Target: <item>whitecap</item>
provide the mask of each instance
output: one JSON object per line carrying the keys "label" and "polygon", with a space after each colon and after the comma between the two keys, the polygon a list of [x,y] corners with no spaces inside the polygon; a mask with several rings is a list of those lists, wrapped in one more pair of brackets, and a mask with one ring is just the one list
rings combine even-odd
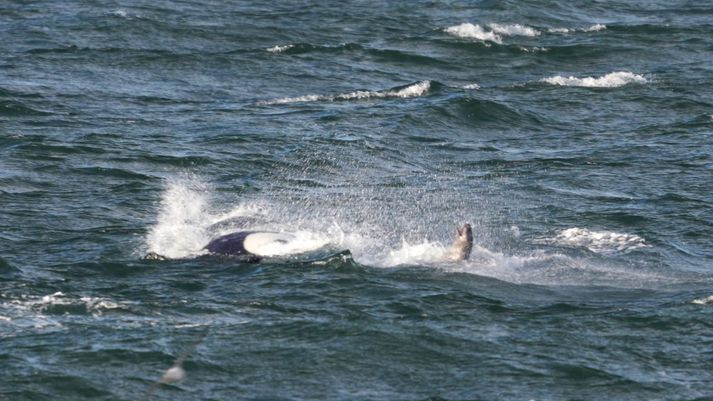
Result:
{"label": "whitecap", "polygon": [[619,233],[608,231],[592,231],[588,229],[575,227],[560,231],[555,237],[546,239],[543,242],[572,247],[583,247],[595,253],[608,254],[624,252],[629,252],[641,248],[648,247],[643,238],[633,234]]}
{"label": "whitecap", "polygon": [[395,97],[404,98],[421,96],[425,94],[429,91],[431,86],[431,81],[425,80],[406,87],[399,90],[395,90],[387,91],[386,94],[387,97]]}
{"label": "whitecap", "polygon": [[281,53],[294,47],[294,45],[290,44],[286,45],[282,45],[284,46],[277,45],[273,47],[269,48],[266,49],[266,51],[277,54]]}
{"label": "whitecap", "polygon": [[322,100],[329,100],[329,97],[319,95],[312,94],[296,97],[290,97],[280,98],[272,100],[259,102],[259,104],[264,105],[274,105],[294,103],[307,102],[312,102]]}
{"label": "whitecap", "polygon": [[534,28],[519,24],[505,24],[491,23],[487,25],[488,31],[485,27],[478,24],[466,23],[449,27],[444,29],[445,32],[458,37],[493,42],[499,44],[503,43],[502,36],[521,36],[534,37],[540,35],[540,31]]}
{"label": "whitecap", "polygon": [[691,303],[694,304],[701,305],[705,305],[713,303],[713,295],[706,297],[692,300]]}
{"label": "whitecap", "polygon": [[607,28],[605,24],[595,24],[588,27],[580,28],[566,28],[562,27],[554,28],[549,28],[547,31],[550,33],[570,33],[578,31],[583,32],[595,32],[603,30]]}
{"label": "whitecap", "polygon": [[454,36],[485,41],[489,41],[502,44],[502,37],[493,31],[486,31],[482,26],[469,23],[464,23],[459,25],[449,27],[444,29],[445,32]]}
{"label": "whitecap", "polygon": [[305,102],[328,101],[359,100],[385,98],[407,98],[421,96],[425,95],[431,89],[431,81],[425,80],[407,86],[399,89],[395,89],[379,91],[357,91],[333,95],[318,95],[314,94],[296,97],[291,97],[281,98],[265,101],[257,102],[261,105],[274,105]]}
{"label": "whitecap", "polygon": [[644,76],[628,72],[613,72],[597,78],[593,77],[579,78],[572,76],[569,77],[555,76],[543,79],[540,81],[554,85],[563,86],[609,88],[618,87],[634,83],[639,84],[643,84],[648,82]]}
{"label": "whitecap", "polygon": [[481,86],[476,83],[470,83],[472,84],[467,84],[462,87],[464,89],[473,90],[477,90],[481,88]]}
{"label": "whitecap", "polygon": [[582,31],[585,32],[595,32],[599,31],[604,30],[607,28],[606,25],[602,24],[595,24],[591,26],[586,28],[583,28]]}
{"label": "whitecap", "polygon": [[499,24],[493,23],[488,25],[493,31],[499,34],[509,36],[523,36],[534,37],[540,35],[540,31],[530,27],[519,24]]}

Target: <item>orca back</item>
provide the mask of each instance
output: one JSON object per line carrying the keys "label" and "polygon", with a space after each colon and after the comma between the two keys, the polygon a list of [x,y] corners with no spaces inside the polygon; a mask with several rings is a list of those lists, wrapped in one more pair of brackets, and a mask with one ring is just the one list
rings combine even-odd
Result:
{"label": "orca back", "polygon": [[228,234],[217,238],[209,242],[205,249],[212,253],[228,255],[251,255],[251,253],[245,249],[245,240],[247,236],[254,233],[250,231],[242,231]]}

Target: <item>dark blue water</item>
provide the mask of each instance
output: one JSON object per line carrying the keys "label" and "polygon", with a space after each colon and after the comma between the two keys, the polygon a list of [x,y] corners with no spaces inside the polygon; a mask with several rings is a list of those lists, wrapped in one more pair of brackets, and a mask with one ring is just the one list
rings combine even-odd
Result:
{"label": "dark blue water", "polygon": [[[289,2],[155,1],[27,2],[0,2],[0,399],[5,400],[704,400],[713,398],[713,30],[713,5],[708,2],[664,1]],[[246,228],[292,233],[296,242],[257,263],[205,254],[204,245],[219,235]],[[475,244],[469,261],[453,261],[446,258],[457,225],[468,222],[474,226]],[[155,385],[167,369],[177,365],[186,372],[183,380]],[[148,251],[169,259],[143,260]]]}

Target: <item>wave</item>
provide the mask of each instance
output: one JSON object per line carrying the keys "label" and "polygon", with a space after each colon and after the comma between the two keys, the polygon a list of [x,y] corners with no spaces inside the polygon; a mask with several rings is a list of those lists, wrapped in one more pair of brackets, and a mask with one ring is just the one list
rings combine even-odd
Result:
{"label": "wave", "polygon": [[649,81],[644,76],[628,72],[613,72],[597,78],[592,77],[580,78],[572,76],[568,77],[556,76],[542,79],[541,82],[559,86],[587,87],[596,88],[613,88],[623,86],[629,84],[644,84]]}
{"label": "wave", "polygon": [[499,44],[503,43],[502,36],[521,36],[534,37],[540,35],[540,31],[530,27],[518,24],[500,24],[492,23],[487,25],[487,27],[478,24],[466,23],[461,24],[444,28],[444,32],[457,37],[493,42]]}
{"label": "wave", "polygon": [[[452,98],[438,105],[432,106],[435,112],[444,117],[450,119],[457,119],[463,124],[479,126],[489,125],[496,129],[502,129],[503,127],[526,126],[534,130],[542,129],[546,122],[542,120],[540,116],[528,110],[514,107],[513,105],[492,100],[461,96],[463,97]],[[467,89],[478,89],[475,87],[471,87]]]}
{"label": "wave", "polygon": [[592,231],[588,229],[575,227],[560,231],[556,236],[539,241],[540,242],[569,247],[580,247],[585,248],[595,253],[602,254],[627,253],[637,249],[649,247],[643,238],[633,234],[619,233],[608,231]]}
{"label": "wave", "polygon": [[296,103],[322,101],[344,101],[389,98],[406,98],[422,96],[428,93],[432,86],[432,82],[427,80],[401,87],[397,87],[392,89],[379,91],[363,90],[334,95],[319,95],[313,94],[296,97],[290,97],[258,102],[261,105],[274,105]]}

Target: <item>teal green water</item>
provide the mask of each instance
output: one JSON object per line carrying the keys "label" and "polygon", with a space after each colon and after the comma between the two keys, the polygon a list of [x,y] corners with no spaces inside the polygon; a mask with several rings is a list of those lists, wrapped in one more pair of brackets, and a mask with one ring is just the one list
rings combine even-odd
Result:
{"label": "teal green water", "polygon": [[[712,399],[713,345],[713,156],[713,8],[703,2],[638,1],[634,2],[493,1],[459,2],[181,2],[131,0],[103,2],[5,2],[0,5],[0,238],[0,400],[704,400]],[[205,254],[204,245],[220,235],[244,228],[294,233],[297,244],[257,263]],[[445,258],[457,224],[472,223],[476,240],[470,260],[455,262]],[[186,374],[183,381],[154,385],[178,359]],[[163,261],[142,260],[149,251],[169,257]]]}

